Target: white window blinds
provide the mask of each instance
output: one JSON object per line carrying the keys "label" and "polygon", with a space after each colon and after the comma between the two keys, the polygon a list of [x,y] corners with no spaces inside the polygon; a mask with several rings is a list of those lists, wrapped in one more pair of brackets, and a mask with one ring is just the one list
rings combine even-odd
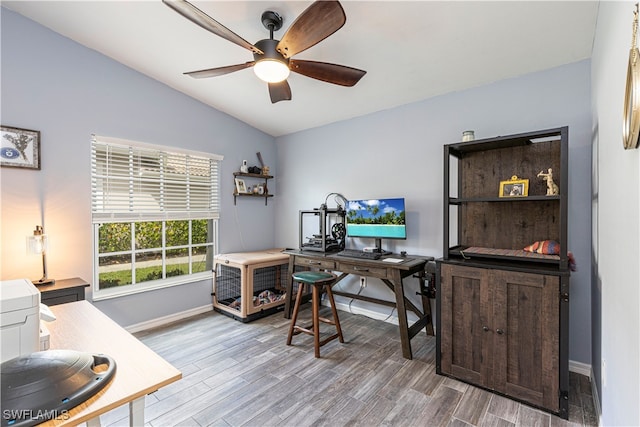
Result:
{"label": "white window blinds", "polygon": [[92,140],[92,215],[94,222],[104,222],[126,220],[151,220],[204,218],[218,219],[220,210],[219,179],[219,169],[222,156],[104,137],[93,135]]}

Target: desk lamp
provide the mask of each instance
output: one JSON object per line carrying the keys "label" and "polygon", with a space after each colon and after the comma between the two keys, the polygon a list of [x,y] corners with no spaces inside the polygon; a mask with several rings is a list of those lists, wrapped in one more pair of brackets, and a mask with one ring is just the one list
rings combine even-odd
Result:
{"label": "desk lamp", "polygon": [[43,275],[42,278],[36,281],[31,281],[36,285],[50,285],[55,283],[55,279],[48,279],[46,265],[46,252],[48,245],[48,239],[46,234],[44,234],[42,227],[37,225],[32,236],[27,236],[27,244],[28,252],[34,254],[42,254]]}

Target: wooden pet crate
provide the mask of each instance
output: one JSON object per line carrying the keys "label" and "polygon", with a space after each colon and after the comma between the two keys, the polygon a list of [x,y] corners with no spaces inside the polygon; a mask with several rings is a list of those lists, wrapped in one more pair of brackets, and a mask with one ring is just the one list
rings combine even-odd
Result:
{"label": "wooden pet crate", "polygon": [[213,305],[215,310],[242,322],[248,322],[284,309],[286,290],[286,283],[288,279],[288,266],[289,256],[282,253],[282,249],[272,249],[261,251],[220,254],[214,257]]}

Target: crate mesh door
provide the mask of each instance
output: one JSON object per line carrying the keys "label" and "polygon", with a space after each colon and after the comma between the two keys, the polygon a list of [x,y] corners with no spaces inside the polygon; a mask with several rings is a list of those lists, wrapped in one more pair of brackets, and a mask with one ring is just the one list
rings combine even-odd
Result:
{"label": "crate mesh door", "polygon": [[284,304],[285,299],[286,283],[284,280],[287,276],[288,264],[282,264],[271,266],[254,268],[252,274],[251,283],[247,283],[248,287],[247,294],[253,293],[253,300],[246,310],[250,313],[258,312],[268,306],[274,306]]}
{"label": "crate mesh door", "polygon": [[[218,264],[217,268],[215,286],[216,284],[215,294],[216,300],[218,304],[222,304],[228,306],[234,305],[235,309],[235,304],[242,295],[242,277],[241,270],[236,267],[232,267],[222,264]],[[238,310],[240,307],[238,304]]]}

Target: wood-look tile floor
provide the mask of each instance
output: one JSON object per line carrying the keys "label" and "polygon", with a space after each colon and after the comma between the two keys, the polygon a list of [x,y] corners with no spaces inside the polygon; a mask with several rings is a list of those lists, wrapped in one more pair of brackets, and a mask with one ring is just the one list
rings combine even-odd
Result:
{"label": "wood-look tile floor", "polygon": [[[412,340],[413,361],[402,358],[397,326],[340,310],[340,318],[346,342],[333,341],[321,348],[321,359],[314,358],[313,337],[302,334],[294,337],[292,346],[285,345],[290,320],[284,319],[281,312],[249,323],[241,323],[219,313],[211,312],[135,335],[144,343],[182,371],[184,378],[146,397],[145,422],[149,426],[403,426],[596,426],[597,422],[588,378],[574,373],[570,375],[570,416],[568,421],[503,397],[435,373],[435,338],[422,332]],[[128,409],[126,405],[101,416],[102,425],[128,425]],[[299,312],[303,322],[311,316],[308,304]]]}

